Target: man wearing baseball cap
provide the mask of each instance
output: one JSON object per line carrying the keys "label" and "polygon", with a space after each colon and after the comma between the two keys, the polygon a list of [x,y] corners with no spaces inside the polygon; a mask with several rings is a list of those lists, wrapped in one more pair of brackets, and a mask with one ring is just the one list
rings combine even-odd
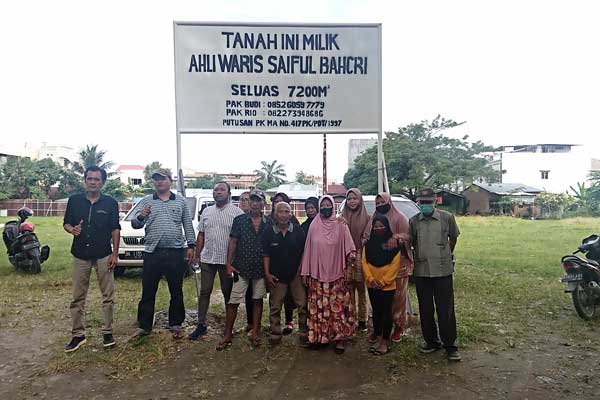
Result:
{"label": "man wearing baseball cap", "polygon": [[259,328],[263,305],[262,299],[266,296],[266,286],[264,276],[262,244],[262,238],[265,230],[271,226],[271,220],[263,214],[265,202],[265,193],[256,189],[250,192],[250,211],[234,218],[229,241],[227,264],[228,275],[233,277],[233,285],[226,311],[226,322],[225,335],[216,350],[222,350],[232,344],[232,332],[236,317],[239,304],[244,302],[247,289],[251,284],[253,293],[253,314],[251,342],[255,346],[260,345]]}
{"label": "man wearing baseball cap", "polygon": [[170,169],[160,168],[152,173],[151,177],[156,192],[144,197],[136,207],[137,209],[131,222],[133,229],[145,228],[145,244],[142,277],[142,295],[138,307],[138,329],[134,337],[140,337],[150,334],[153,326],[156,293],[162,276],[166,277],[171,298],[169,309],[169,327],[175,339],[183,338],[182,324],[185,318],[185,311],[182,286],[186,267],[184,260],[187,252],[188,263],[193,260],[196,241],[192,221],[191,212],[184,197],[171,192],[172,177]]}
{"label": "man wearing baseball cap", "polygon": [[[419,304],[419,308],[422,332],[425,343],[419,346],[419,350],[423,353],[432,353],[444,347],[449,361],[460,361],[460,356],[455,345],[456,337],[456,325],[453,289],[453,274],[454,270],[453,253],[460,233],[453,215],[443,210],[436,209],[437,198],[432,188],[423,188],[418,192],[417,201],[421,212],[410,219],[410,234],[414,252],[414,277]],[[436,312],[438,322],[436,326],[435,316]]]}

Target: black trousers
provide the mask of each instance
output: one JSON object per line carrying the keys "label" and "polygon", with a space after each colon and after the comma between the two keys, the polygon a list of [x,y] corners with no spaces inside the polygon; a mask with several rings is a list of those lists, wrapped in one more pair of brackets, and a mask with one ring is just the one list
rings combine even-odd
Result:
{"label": "black trousers", "polygon": [[185,272],[184,249],[174,249],[158,248],[152,253],[144,253],[143,269],[142,274],[142,296],[138,306],[138,327],[148,332],[152,330],[155,306],[155,300],[160,280],[164,276],[167,281],[170,294],[169,317],[169,326],[174,327],[180,327],[185,318],[185,311],[182,286]]}
{"label": "black trousers", "polygon": [[368,288],[368,293],[373,312],[372,317],[374,332],[375,336],[382,336],[385,340],[390,338],[393,322],[392,309],[395,290],[390,290],[386,291],[372,288]]}
{"label": "black trousers", "polygon": [[[450,276],[429,278],[425,277],[414,277],[419,306],[421,326],[424,339],[429,345],[435,345],[440,343],[440,339],[447,351],[456,350],[455,342],[457,337],[456,328],[456,323],[453,292],[453,276],[449,275]],[[438,327],[435,320],[435,314],[436,312],[439,326],[439,337],[438,334]]]}
{"label": "black trousers", "polygon": [[286,325],[292,322],[293,322],[293,316],[294,310],[296,306],[290,289],[288,285],[288,289],[285,296],[284,301],[284,305],[285,321]]}

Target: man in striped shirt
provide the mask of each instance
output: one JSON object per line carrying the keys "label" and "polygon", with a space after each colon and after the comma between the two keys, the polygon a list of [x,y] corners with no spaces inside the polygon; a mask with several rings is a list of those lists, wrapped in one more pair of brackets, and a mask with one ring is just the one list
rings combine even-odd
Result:
{"label": "man in striped shirt", "polygon": [[181,325],[185,318],[185,311],[182,286],[186,267],[184,260],[187,244],[187,258],[189,263],[194,257],[195,237],[190,210],[186,202],[185,198],[170,191],[172,180],[170,169],[158,169],[152,175],[152,181],[156,192],[143,198],[139,207],[140,211],[132,220],[132,228],[137,229],[145,227],[145,245],[142,278],[142,296],[138,306],[138,330],[134,337],[144,336],[150,334],[153,324],[156,292],[162,276],[166,277],[171,298],[169,309],[169,326],[175,339],[179,339],[183,337]]}
{"label": "man in striped shirt", "polygon": [[206,318],[215,278],[218,272],[222,292],[225,300],[225,304],[228,304],[232,287],[232,278],[227,275],[226,266],[229,237],[234,218],[244,213],[241,209],[230,203],[231,192],[229,184],[225,182],[219,182],[214,186],[213,193],[215,205],[207,207],[202,213],[199,220],[196,252],[195,259],[200,259],[201,277],[201,285],[198,306],[198,324],[195,330],[189,336],[189,340],[196,340],[207,333]]}

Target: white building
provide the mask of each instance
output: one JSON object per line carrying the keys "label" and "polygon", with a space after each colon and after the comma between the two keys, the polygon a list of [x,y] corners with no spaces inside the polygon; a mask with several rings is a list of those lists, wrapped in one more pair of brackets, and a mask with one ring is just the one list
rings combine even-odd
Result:
{"label": "white building", "polygon": [[72,162],[79,161],[79,156],[77,150],[71,147],[60,145],[47,145],[47,143],[43,142],[41,147],[40,147],[36,158],[40,160],[44,159],[49,158],[60,165],[64,165],[64,160],[66,159]]}
{"label": "white building", "polygon": [[583,146],[574,144],[531,144],[525,145],[502,146],[493,156],[491,164],[498,172],[502,171],[502,182],[518,182],[554,193],[563,193],[569,191],[571,186],[575,187],[577,183],[583,183],[588,181],[590,171],[594,169],[593,159]]}
{"label": "white building", "polygon": [[117,178],[124,184],[128,184],[134,186],[138,186],[143,184],[144,176],[144,166],[138,165],[119,165],[116,170]]}
{"label": "white building", "polygon": [[377,139],[350,139],[348,142],[348,169],[354,168],[354,162],[357,157],[366,150],[373,146],[377,145]]}

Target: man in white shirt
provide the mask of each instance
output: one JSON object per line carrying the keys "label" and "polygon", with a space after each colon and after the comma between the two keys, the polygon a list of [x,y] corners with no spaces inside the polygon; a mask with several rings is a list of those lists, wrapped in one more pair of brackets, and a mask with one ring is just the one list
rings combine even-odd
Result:
{"label": "man in white shirt", "polygon": [[227,275],[226,266],[229,237],[234,217],[243,214],[242,210],[230,203],[231,194],[229,185],[225,182],[219,182],[214,186],[213,195],[216,204],[205,209],[199,219],[196,253],[196,259],[200,259],[201,277],[201,286],[198,307],[198,324],[195,330],[189,336],[189,340],[196,340],[207,333],[206,318],[215,278],[218,272],[222,292],[225,300],[226,305],[229,301],[232,285],[232,279]]}

